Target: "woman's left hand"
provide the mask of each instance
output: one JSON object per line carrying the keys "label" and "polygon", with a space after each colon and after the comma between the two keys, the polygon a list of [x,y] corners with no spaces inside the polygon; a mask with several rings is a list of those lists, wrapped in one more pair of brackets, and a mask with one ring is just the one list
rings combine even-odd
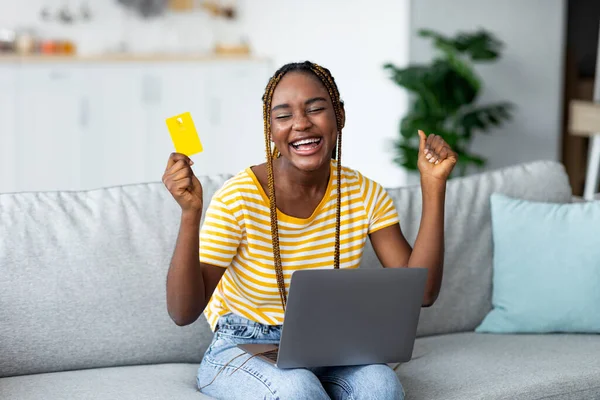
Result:
{"label": "woman's left hand", "polygon": [[444,181],[447,180],[458,160],[456,154],[444,140],[439,136],[434,134],[426,135],[423,131],[419,130],[420,141],[418,159],[418,166],[422,179],[429,177]]}

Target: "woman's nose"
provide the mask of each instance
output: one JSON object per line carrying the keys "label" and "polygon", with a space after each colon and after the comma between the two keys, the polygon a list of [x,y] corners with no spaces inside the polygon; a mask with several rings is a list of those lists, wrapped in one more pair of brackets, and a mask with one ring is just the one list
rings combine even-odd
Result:
{"label": "woman's nose", "polygon": [[299,113],[295,118],[293,122],[293,129],[295,130],[302,131],[307,129],[311,127],[312,123],[305,113]]}

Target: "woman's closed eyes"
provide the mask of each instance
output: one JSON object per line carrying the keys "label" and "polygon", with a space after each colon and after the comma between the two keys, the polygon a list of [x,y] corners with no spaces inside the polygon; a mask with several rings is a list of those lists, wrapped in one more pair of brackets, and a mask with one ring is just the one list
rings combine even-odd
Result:
{"label": "woman's closed eyes", "polygon": [[[310,114],[315,114],[321,111],[325,110],[325,107],[319,107],[315,108],[312,108],[306,111]],[[293,115],[290,113],[286,113],[284,114],[280,114],[275,117],[276,119],[281,120],[286,119],[291,117]]]}

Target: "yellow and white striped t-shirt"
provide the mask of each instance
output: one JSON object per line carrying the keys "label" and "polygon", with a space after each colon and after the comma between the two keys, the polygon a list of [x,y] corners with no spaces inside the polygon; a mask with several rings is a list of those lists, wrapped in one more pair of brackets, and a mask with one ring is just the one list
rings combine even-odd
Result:
{"label": "yellow and white striped t-shirt", "polygon": [[[227,268],[205,310],[205,315],[213,331],[219,317],[230,312],[267,325],[282,325],[284,315],[277,284],[272,246],[269,204],[268,197],[251,169],[247,168],[229,180],[215,193],[208,207],[200,234],[200,262]],[[286,289],[289,289],[291,275],[296,269],[333,269],[334,255],[337,183],[336,162],[332,161],[330,178],[325,195],[311,216],[305,219],[297,218],[278,212],[280,250]],[[355,268],[359,266],[368,234],[398,222],[398,217],[394,204],[382,186],[349,168],[342,167],[341,188],[342,192],[340,234],[340,268]]]}

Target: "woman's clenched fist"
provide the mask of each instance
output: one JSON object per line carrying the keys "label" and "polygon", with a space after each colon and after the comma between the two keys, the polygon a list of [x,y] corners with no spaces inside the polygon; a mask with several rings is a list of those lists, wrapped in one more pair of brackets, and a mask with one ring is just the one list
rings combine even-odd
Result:
{"label": "woman's clenched fist", "polygon": [[168,160],[167,166],[162,179],[163,183],[180,206],[183,212],[193,211],[194,212],[202,212],[203,204],[203,190],[200,182],[194,174],[192,169],[193,161],[185,155],[180,153],[172,153]]}

